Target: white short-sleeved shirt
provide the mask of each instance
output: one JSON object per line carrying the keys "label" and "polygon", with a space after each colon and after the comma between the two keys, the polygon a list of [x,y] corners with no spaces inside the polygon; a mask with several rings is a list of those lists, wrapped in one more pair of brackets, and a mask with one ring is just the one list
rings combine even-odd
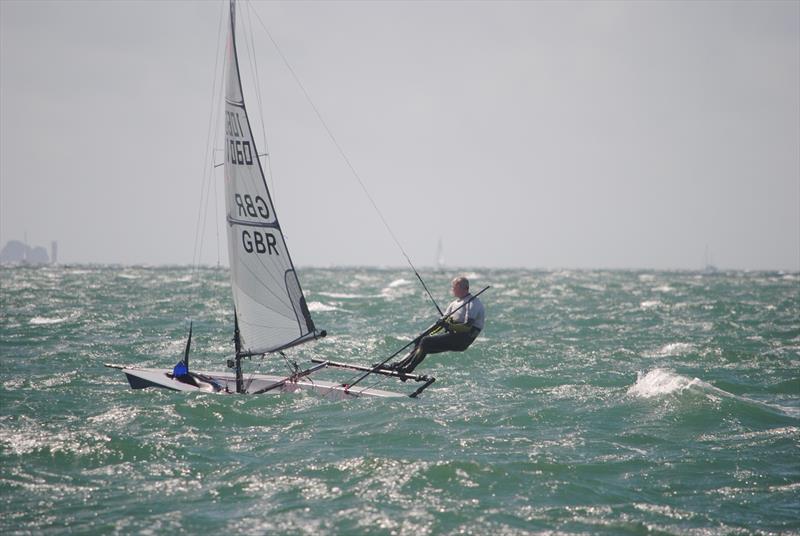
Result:
{"label": "white short-sleeved shirt", "polygon": [[[463,307],[450,317],[454,322],[461,323],[469,323],[473,326],[481,330],[484,328],[485,314],[484,306],[476,296],[470,303]],[[459,308],[464,303],[472,298],[472,294],[468,294],[463,298],[454,300],[448,306],[445,311],[445,316]]]}

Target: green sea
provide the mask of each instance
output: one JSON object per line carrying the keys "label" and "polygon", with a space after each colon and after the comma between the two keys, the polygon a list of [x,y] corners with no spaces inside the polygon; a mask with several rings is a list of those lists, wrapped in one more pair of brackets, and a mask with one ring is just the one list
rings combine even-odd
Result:
{"label": "green sea", "polygon": [[[190,319],[193,323],[192,367],[223,371],[232,350],[232,300],[225,268],[59,266],[0,268],[0,533],[5,534],[564,534],[800,534],[800,275],[775,272],[724,272],[465,270],[474,288],[492,287],[481,297],[487,312],[486,329],[467,352],[432,355],[417,370],[438,379],[420,398],[330,400],[307,393],[260,395],[189,395],[162,390],[131,390],[122,372],[102,366],[106,362],[170,368],[182,355]],[[370,364],[385,358],[436,319],[435,309],[407,269],[300,269],[299,274],[315,323],[330,336],[286,353],[301,366],[316,358]],[[286,360],[275,356],[245,362],[245,372],[289,373]],[[421,273],[443,308],[452,271]],[[376,386],[409,393],[414,386],[388,378]],[[353,373],[326,369],[314,377],[346,381]]]}

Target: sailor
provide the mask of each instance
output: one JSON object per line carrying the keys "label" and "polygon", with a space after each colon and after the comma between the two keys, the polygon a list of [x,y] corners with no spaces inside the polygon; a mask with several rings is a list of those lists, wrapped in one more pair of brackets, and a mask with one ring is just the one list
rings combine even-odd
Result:
{"label": "sailor", "polygon": [[483,305],[477,297],[473,297],[469,291],[469,282],[467,278],[462,276],[452,280],[451,286],[452,294],[456,299],[449,304],[440,323],[440,328],[434,331],[429,335],[422,338],[417,345],[403,360],[392,364],[390,368],[406,374],[412,372],[425,358],[428,354],[452,351],[464,351],[473,343],[484,326],[485,311]]}

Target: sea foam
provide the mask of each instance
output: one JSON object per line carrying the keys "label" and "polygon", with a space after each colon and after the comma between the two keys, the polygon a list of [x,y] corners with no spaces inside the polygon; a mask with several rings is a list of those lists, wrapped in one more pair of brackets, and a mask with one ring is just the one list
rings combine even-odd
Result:
{"label": "sea foam", "polygon": [[664,345],[654,352],[649,353],[645,355],[653,357],[680,356],[691,352],[696,348],[690,343],[676,342]]}
{"label": "sea foam", "polygon": [[688,388],[694,385],[709,385],[696,378],[690,379],[686,377],[664,369],[654,369],[645,374],[639,373],[636,383],[628,389],[627,394],[645,398],[650,398],[683,391]]}
{"label": "sea foam", "polygon": [[314,312],[327,312],[332,311],[339,310],[337,307],[325,304],[321,302],[315,301],[311,301],[313,302],[308,303],[308,307],[309,311]]}
{"label": "sea foam", "polygon": [[61,323],[67,321],[70,317],[46,317],[36,316],[29,321],[30,324],[35,325],[45,325],[56,324]]}
{"label": "sea foam", "polygon": [[653,398],[668,395],[677,395],[689,391],[699,393],[711,401],[730,400],[773,413],[776,413],[795,418],[800,417],[800,412],[797,408],[767,403],[747,397],[728,392],[698,378],[689,378],[668,370],[658,368],[645,373],[638,373],[637,381],[627,391],[628,395],[644,398]]}

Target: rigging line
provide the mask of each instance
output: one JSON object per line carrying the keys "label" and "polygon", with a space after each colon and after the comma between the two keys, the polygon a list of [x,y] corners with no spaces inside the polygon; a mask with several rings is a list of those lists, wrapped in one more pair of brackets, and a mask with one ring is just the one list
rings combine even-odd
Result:
{"label": "rigging line", "polygon": [[[217,85],[219,81],[219,90],[221,94],[223,76],[218,76],[219,59],[220,55],[220,47],[224,17],[224,5],[221,4],[219,17],[218,30],[218,37],[216,49],[214,72],[214,80],[212,84],[211,101],[211,107],[209,114],[205,154],[205,160],[203,168],[203,180],[201,188],[201,196],[198,211],[195,239],[192,262],[193,266],[191,277],[193,281],[199,268],[199,252],[202,251],[202,238],[201,234],[200,223],[204,205],[203,200],[207,180],[211,180],[213,173],[209,173],[209,159],[213,165],[213,152],[209,156],[214,122],[213,120],[214,116],[215,103],[219,94],[217,92]],[[195,293],[200,292],[196,288]],[[216,133],[213,138],[216,140]]]}
{"label": "rigging line", "polygon": [[[214,156],[215,152],[212,146],[212,151],[210,155],[209,170],[214,187],[215,228],[216,240],[217,262],[217,267],[221,266],[221,255],[220,250],[221,246],[220,233],[220,228],[223,224],[223,220],[219,216],[219,212],[220,198],[218,192],[216,170],[214,164]],[[222,86],[221,86],[217,101],[214,124],[219,125],[221,121],[222,109],[219,105],[222,99]],[[218,145],[220,129],[215,129],[214,146]],[[223,206],[225,203],[225,198],[223,194],[222,200]],[[224,181],[224,169],[222,177]],[[225,67],[223,64],[223,72]]]}
{"label": "rigging line", "polygon": [[[262,99],[262,92],[260,86],[260,77],[258,71],[258,63],[256,57],[256,48],[254,40],[254,33],[252,29],[252,16],[246,18],[248,24],[249,30],[251,57],[251,64],[254,75],[256,90],[256,97],[258,103],[263,142],[267,157],[266,159],[269,174],[270,186],[270,190],[273,197],[275,194],[275,182],[272,174],[268,143],[266,133],[264,117],[264,111]],[[253,12],[252,2],[247,2],[248,11]]]}
{"label": "rigging line", "polygon": [[255,378],[255,374],[257,374],[253,371],[249,372],[249,377],[246,381],[246,385],[244,390],[245,394],[249,394],[246,392],[248,392]]}
{"label": "rigging line", "polygon": [[[201,232],[201,236],[205,236],[206,226],[207,219],[209,210],[208,211],[208,206],[210,199],[210,191],[212,186],[213,178],[213,172],[208,173],[208,179],[205,183],[206,187],[205,198],[205,206],[203,211],[202,226],[200,232]],[[202,238],[200,241],[200,246],[198,251],[197,266],[199,270],[200,259],[202,255],[204,241]]]}
{"label": "rigging line", "polygon": [[[208,209],[208,205],[211,200],[211,190],[213,185],[214,198],[215,222],[214,228],[216,232],[217,246],[217,264],[219,265],[220,258],[219,253],[219,229],[218,202],[216,182],[214,179],[214,173],[213,162],[214,158],[213,147],[216,143],[218,139],[219,131],[215,129],[214,142],[208,154],[208,159],[206,168],[208,176],[206,185],[205,208],[203,212],[203,219],[201,231],[201,237],[205,236],[207,227]],[[212,108],[216,109],[213,124],[218,125],[219,123],[221,108],[218,104],[221,99],[222,88],[220,84],[217,104]],[[201,260],[204,244],[204,240],[201,238],[197,255],[198,268]]]}
{"label": "rigging line", "polygon": [[[242,11],[243,16],[240,17],[241,23],[241,33],[243,45],[242,50],[245,54],[250,67],[250,71],[253,75],[253,84],[255,87],[255,94],[265,147],[267,146],[266,140],[265,125],[263,118],[263,105],[261,95],[260,82],[255,55],[255,46],[251,22],[252,18],[248,16],[246,11]],[[245,100],[244,87],[240,87],[242,98],[242,108],[247,118],[247,122],[249,135],[257,159],[258,153],[251,122],[250,123],[249,113],[244,104]],[[263,169],[262,167],[259,174],[248,176],[251,186],[257,189],[263,184],[271,199],[271,192],[266,183],[266,179],[263,174]],[[271,166],[270,169],[270,179],[273,184],[274,190],[274,181],[271,176]],[[242,72],[240,68],[240,80]],[[274,201],[272,207],[274,210]],[[252,7],[248,6],[251,11]]]}
{"label": "rigging line", "polygon": [[[288,249],[283,231],[280,226],[278,219],[276,209],[270,193],[267,187],[261,166],[259,161],[257,166],[258,171],[240,178],[249,185],[252,189],[257,191],[263,186],[267,196],[269,204],[269,208],[278,230],[278,236],[283,244],[284,250],[288,253]],[[253,148],[258,158],[258,153],[253,134],[252,126],[247,108],[243,105],[242,109],[247,126],[247,131],[249,138],[253,144]],[[285,284],[285,281],[274,274],[270,268],[260,256],[257,256],[257,260],[270,276],[273,282],[277,285]],[[277,298],[280,299],[251,269],[251,272],[261,284]],[[288,258],[285,263],[290,268],[294,269],[293,265]],[[284,305],[291,306],[291,304],[287,304],[283,301]],[[244,95],[242,92],[242,98],[244,104]],[[266,162],[270,162],[269,157]]]}
{"label": "rigging line", "polygon": [[[246,34],[245,22],[250,26],[250,42],[245,34],[244,41],[244,50],[247,54],[251,70],[255,75],[256,95],[260,114],[265,146],[267,142],[264,129],[263,112],[260,85],[255,57],[255,48],[250,17],[243,17],[242,31]],[[267,191],[271,211],[277,225],[278,222],[277,215],[271,193],[267,187],[265,178],[259,161],[258,173],[251,173],[241,179],[248,182],[253,189],[258,190],[262,185]],[[245,104],[244,88],[241,86],[242,98],[241,108],[246,119],[247,131],[258,159],[258,154],[248,110]],[[273,282],[278,286],[286,283],[282,278],[278,278],[259,256],[258,261],[270,276]],[[251,273],[261,284],[267,290],[279,301],[288,308],[293,308],[292,304],[283,302],[278,295],[271,291],[269,286],[264,283],[253,271],[248,268]],[[278,226],[279,236],[287,253],[288,251],[285,237],[282,230]],[[267,161],[271,179],[271,161],[268,156],[269,152],[267,148]],[[295,269],[291,262],[287,260],[290,268]]]}
{"label": "rigging line", "polygon": [[290,361],[283,351],[278,351],[279,355],[283,358],[286,364],[292,375],[296,374],[300,371],[299,367],[295,361]]}
{"label": "rigging line", "polygon": [[399,240],[389,225],[363,181],[337,140],[304,86],[266,26],[256,10],[252,10],[281,58],[283,62],[302,91],[306,99],[331,140],[353,175],[356,179],[367,198],[378,215],[384,226],[402,253],[411,268],[422,284],[425,290],[441,316],[444,314],[414,266]]}
{"label": "rigging line", "polygon": [[[206,180],[211,176],[208,172],[209,146],[212,136],[214,122],[213,121],[215,106],[214,107],[217,97],[217,82],[220,81],[220,90],[222,77],[218,77],[219,58],[219,54],[222,31],[224,6],[221,6],[219,20],[218,33],[218,37],[216,49],[214,72],[214,83],[212,84],[211,107],[209,114],[208,132],[207,137],[205,155],[206,161],[203,170],[203,174],[204,178],[201,190],[201,200],[198,215],[198,219],[196,228],[195,245],[193,264],[199,263],[199,257],[198,248],[201,248],[202,237],[200,233],[200,223],[203,206],[204,191],[207,191]],[[212,162],[214,157],[211,157]]]}

